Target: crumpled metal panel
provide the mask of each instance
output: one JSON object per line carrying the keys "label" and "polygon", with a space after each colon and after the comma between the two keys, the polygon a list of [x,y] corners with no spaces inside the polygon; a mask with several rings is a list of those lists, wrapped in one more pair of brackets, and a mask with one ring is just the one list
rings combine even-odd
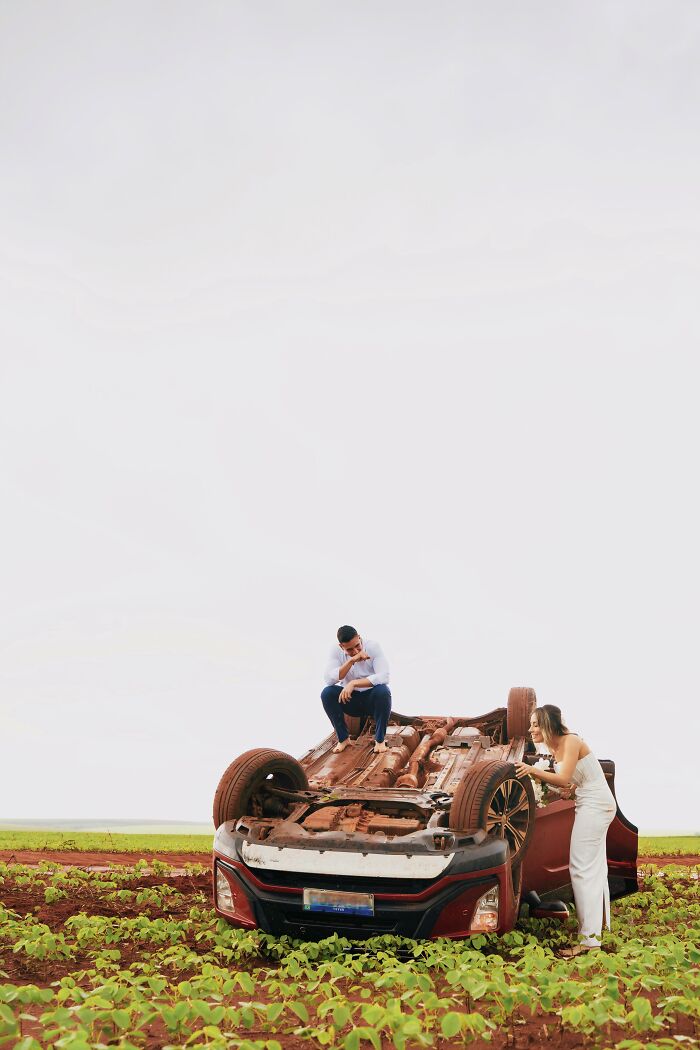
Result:
{"label": "crumpled metal panel", "polygon": [[499,743],[505,709],[499,709],[477,719],[460,719],[429,716],[412,718],[410,725],[395,725],[390,723],[386,738],[388,751],[374,754],[373,723],[368,723],[363,733],[338,755],[332,752],[337,740],[333,733],[301,759],[312,789],[332,788],[337,786],[387,788],[391,786],[421,788],[452,793],[469,766],[486,759],[514,762],[522,760],[526,743],[522,738],[509,743]]}
{"label": "crumpled metal panel", "polygon": [[404,835],[419,830],[424,825],[419,816],[394,816],[374,811],[358,802],[347,805],[329,804],[315,810],[301,821],[301,825],[308,831],[322,832],[339,830],[348,833],[381,833],[395,835]]}

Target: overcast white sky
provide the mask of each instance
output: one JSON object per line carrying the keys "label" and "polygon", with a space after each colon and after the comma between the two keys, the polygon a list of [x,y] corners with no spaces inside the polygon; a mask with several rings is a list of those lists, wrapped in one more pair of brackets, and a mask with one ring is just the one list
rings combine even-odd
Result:
{"label": "overcast white sky", "polygon": [[698,291],[700,276],[700,9],[695,2],[274,2],[2,2],[0,8],[0,448],[2,467],[0,672],[0,818],[156,818],[208,820],[217,779],[237,753],[263,744],[300,754],[329,731],[319,700],[324,660],[338,624],[348,621],[386,648],[397,710],[475,715],[504,703],[511,684],[533,685],[541,702],[556,703],[601,757],[615,758],[622,811],[643,829],[696,830],[700,560],[698,553]]}

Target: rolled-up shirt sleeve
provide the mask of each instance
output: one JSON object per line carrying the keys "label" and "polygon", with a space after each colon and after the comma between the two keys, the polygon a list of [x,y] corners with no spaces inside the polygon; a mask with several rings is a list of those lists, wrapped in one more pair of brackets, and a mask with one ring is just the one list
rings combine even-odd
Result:
{"label": "rolled-up shirt sleeve", "polygon": [[368,680],[375,686],[380,684],[389,685],[390,674],[388,661],[380,646],[375,643],[374,650],[372,656],[373,672],[367,676]]}
{"label": "rolled-up shirt sleeve", "polygon": [[339,662],[339,657],[337,651],[333,650],[331,654],[325,670],[324,677],[325,683],[328,685],[336,685],[339,681],[339,673],[341,666]]}

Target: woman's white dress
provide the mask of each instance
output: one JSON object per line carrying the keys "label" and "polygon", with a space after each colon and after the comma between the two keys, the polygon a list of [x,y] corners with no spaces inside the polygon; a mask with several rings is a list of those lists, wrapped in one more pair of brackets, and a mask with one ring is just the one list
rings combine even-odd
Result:
{"label": "woman's white dress", "polygon": [[579,926],[579,935],[585,947],[599,947],[603,923],[610,929],[610,904],[606,844],[607,830],[615,815],[617,807],[614,797],[607,784],[603,770],[592,752],[578,760],[571,779],[575,786],[575,818],[571,838],[569,868]]}

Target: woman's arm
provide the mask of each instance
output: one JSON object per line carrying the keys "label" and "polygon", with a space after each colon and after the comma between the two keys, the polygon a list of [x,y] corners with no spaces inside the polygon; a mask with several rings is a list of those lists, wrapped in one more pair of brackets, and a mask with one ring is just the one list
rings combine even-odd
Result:
{"label": "woman's arm", "polygon": [[559,772],[551,772],[522,763],[516,763],[516,770],[518,777],[529,775],[545,783],[560,786],[567,786],[571,784],[571,779],[578,759],[579,745],[579,738],[572,733],[564,737],[563,748],[563,754]]}

